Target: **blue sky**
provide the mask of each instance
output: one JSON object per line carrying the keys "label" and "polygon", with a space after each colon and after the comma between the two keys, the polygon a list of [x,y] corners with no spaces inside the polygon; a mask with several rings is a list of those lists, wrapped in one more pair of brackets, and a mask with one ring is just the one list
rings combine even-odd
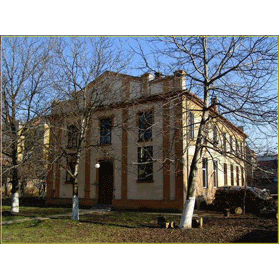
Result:
{"label": "blue sky", "polygon": [[[164,74],[170,74],[174,71],[177,66],[172,65],[172,60],[166,57],[160,61],[164,63],[159,63],[156,59],[155,55],[151,53],[150,48],[151,44],[144,40],[147,38],[139,36],[139,37],[124,36],[122,37],[111,37],[115,44],[117,49],[123,47],[129,54],[133,54],[133,48],[139,51],[139,47],[137,41],[141,42],[141,47],[147,58],[148,63],[150,64],[153,70],[161,72]],[[248,135],[252,137],[254,143],[259,146],[263,147],[263,151],[278,148],[278,132],[273,131],[268,127],[262,127],[260,131],[257,132],[255,128],[247,126],[245,129],[245,131]],[[142,75],[145,72],[152,72],[152,70],[145,67],[145,64],[142,58],[138,55],[134,53],[131,63],[127,69],[123,72],[127,74],[138,76]],[[265,93],[268,97],[270,91],[273,93],[278,90],[278,80],[275,80],[274,83],[269,85],[271,89],[267,89]],[[198,91],[192,90],[192,92],[199,95],[201,93]],[[265,133],[269,132],[269,137],[265,137]],[[156,45],[160,48],[162,47],[161,43]],[[242,121],[239,123],[234,122],[238,125],[242,125]],[[3,39],[3,45],[5,45],[5,39]],[[150,39],[154,37],[149,37]]]}
{"label": "blue sky", "polygon": [[[263,153],[270,152],[277,152],[278,148],[278,130],[269,125],[252,125],[245,123],[245,119],[229,114],[225,116],[234,122],[237,126],[245,126],[245,131],[251,139],[248,139],[248,144],[257,152]],[[166,56],[162,60],[162,64],[157,62],[153,54],[151,54],[149,43],[145,42],[145,38],[138,37],[137,39],[141,43],[141,47],[146,56],[148,61],[153,68],[157,71],[163,72],[163,74],[171,74],[176,68],[185,70],[189,69],[187,65],[182,65],[182,68],[178,67],[178,64],[172,65],[173,61]],[[278,71],[275,72],[273,78],[261,89],[255,93],[251,93],[252,99],[259,103],[262,99],[266,99],[272,96],[277,96],[278,90]],[[143,60],[137,55],[135,54],[133,62],[134,69],[130,72],[135,75],[140,75],[144,72],[150,69],[141,69],[144,64]],[[230,79],[231,83],[236,83],[236,87],[237,93],[239,90],[244,91],[239,82],[242,82],[239,77],[234,74]],[[134,38],[125,38],[130,46],[139,50],[138,45]],[[191,91],[202,98],[203,88],[193,88]],[[262,79],[266,80],[266,77],[258,79],[254,78],[254,83],[262,82]],[[210,66],[209,72],[211,72],[216,63],[214,59],[212,65],[212,69]],[[215,40],[219,40],[219,37],[215,37],[212,43],[215,44]],[[213,92],[219,99],[219,93],[217,92]],[[164,45],[161,44],[156,45],[160,48]],[[278,104],[274,103],[277,108],[278,111]],[[278,48],[278,43],[274,46]],[[259,94],[260,99],[257,98]],[[242,99],[238,102],[241,103]],[[257,37],[253,39],[259,39]],[[244,43],[248,45],[248,42]],[[233,100],[229,102],[235,101]]]}

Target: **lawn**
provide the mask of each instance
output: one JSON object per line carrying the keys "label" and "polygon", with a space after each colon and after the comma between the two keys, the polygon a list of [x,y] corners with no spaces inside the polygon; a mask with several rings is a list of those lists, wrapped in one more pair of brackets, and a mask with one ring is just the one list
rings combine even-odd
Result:
{"label": "lawn", "polygon": [[[113,211],[109,212],[101,213],[96,212],[89,214],[81,215],[79,221],[72,221],[69,216],[61,216],[43,220],[35,220],[18,223],[2,225],[2,243],[41,243],[39,244],[51,243],[59,244],[64,243],[132,243],[235,243],[278,243],[278,220],[271,218],[262,218],[249,214],[237,216],[233,214],[230,218],[226,218],[221,214],[198,213],[204,217],[204,223],[203,228],[195,228],[188,230],[159,228],[157,224],[157,217],[163,214],[152,213],[130,212],[124,212]],[[37,208],[27,207],[22,210],[22,217],[25,210],[25,216],[47,216],[47,214],[62,214],[69,213],[70,209],[56,208]],[[166,214],[165,217],[170,221],[174,221],[178,224],[181,215]]]}
{"label": "lawn", "polygon": [[67,208],[52,208],[32,207],[20,206],[20,212],[15,215],[10,215],[10,211],[11,207],[9,206],[2,206],[2,221],[6,221],[15,220],[26,218],[42,217],[46,217],[52,215],[63,214],[71,212],[71,209]]}

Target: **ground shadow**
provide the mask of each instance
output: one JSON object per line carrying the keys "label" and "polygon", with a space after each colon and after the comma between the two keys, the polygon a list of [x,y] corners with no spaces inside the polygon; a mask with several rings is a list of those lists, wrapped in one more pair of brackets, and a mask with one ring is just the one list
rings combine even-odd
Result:
{"label": "ground shadow", "polygon": [[144,224],[134,225],[136,226],[122,224],[112,223],[96,221],[80,220],[78,221],[81,223],[87,223],[100,225],[109,226],[119,227],[126,228],[136,229],[137,228],[159,228],[159,226],[153,225],[142,225]]}
{"label": "ground shadow", "polygon": [[32,223],[24,227],[29,228],[36,227],[40,225],[43,221],[38,219],[30,221]]}
{"label": "ground shadow", "polygon": [[95,221],[91,221],[79,220],[80,223],[87,223],[100,225],[109,226],[121,227],[126,228],[138,228],[138,226],[132,226],[119,224],[111,223],[99,222]]}
{"label": "ground shadow", "polygon": [[234,243],[278,243],[278,231],[276,230],[253,230],[253,231],[235,240]]}
{"label": "ground shadow", "polygon": [[14,214],[9,211],[2,211],[1,214],[3,217],[14,216]]}

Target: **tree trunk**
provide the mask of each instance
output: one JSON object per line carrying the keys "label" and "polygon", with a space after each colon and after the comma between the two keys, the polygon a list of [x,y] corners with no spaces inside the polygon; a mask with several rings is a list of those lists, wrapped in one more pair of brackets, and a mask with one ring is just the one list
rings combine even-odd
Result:
{"label": "tree trunk", "polygon": [[18,188],[19,179],[17,166],[18,164],[18,151],[17,153],[18,145],[18,139],[17,130],[16,126],[14,122],[11,123],[11,128],[13,137],[12,146],[11,144],[12,152],[12,163],[13,167],[12,172],[12,188],[11,193],[12,191],[11,209],[11,213],[18,213],[19,211],[19,186]]}
{"label": "tree trunk", "polygon": [[77,155],[75,167],[73,177],[74,181],[73,182],[73,195],[72,214],[72,219],[75,220],[79,220],[79,207],[78,188],[78,180],[79,168],[81,153],[83,143],[84,145],[85,134],[87,129],[88,123],[89,115],[87,116],[82,118],[81,125],[81,131],[78,148],[77,149]]}
{"label": "tree trunk", "polygon": [[19,194],[17,190],[16,192],[12,193],[11,209],[11,213],[13,214],[14,213],[19,213]]}
{"label": "tree trunk", "polygon": [[198,161],[200,157],[203,148],[202,143],[202,139],[206,136],[205,133],[204,128],[208,120],[209,114],[209,87],[208,70],[207,43],[207,38],[203,37],[202,41],[203,45],[204,57],[203,59],[204,63],[204,105],[203,109],[197,137],[195,146],[195,150],[191,165],[190,170],[188,181],[186,202],[185,203],[180,223],[179,227],[186,229],[192,227],[192,219],[194,211],[195,201],[195,192],[197,183],[197,179]]}
{"label": "tree trunk", "polygon": [[199,160],[202,148],[203,131],[208,115],[208,108],[204,108],[202,114],[201,121],[199,126],[198,133],[196,141],[194,154],[191,165],[188,179],[187,194],[186,200],[183,211],[179,227],[182,228],[186,229],[192,227],[192,219],[194,210],[195,202],[195,193],[197,182],[198,164],[198,160]]}
{"label": "tree trunk", "polygon": [[185,204],[184,207],[180,223],[179,227],[185,229],[192,228],[192,220],[195,204],[195,197],[189,197],[191,198],[187,199]]}
{"label": "tree trunk", "polygon": [[78,185],[76,181],[76,178],[75,181],[73,185],[73,193],[72,210],[72,220],[79,220],[79,206],[78,189]]}
{"label": "tree trunk", "polygon": [[[184,205],[184,207],[181,219],[179,226],[179,228],[185,228],[183,229],[192,228],[192,219],[194,211],[195,203],[195,195],[197,176],[197,164],[199,157],[199,152],[201,148],[201,134],[197,139],[197,144],[195,150],[194,156],[193,157],[188,180],[188,185],[186,201]],[[199,132],[201,129],[200,127]]]}
{"label": "tree trunk", "polygon": [[12,192],[11,209],[11,213],[18,213],[19,211],[19,197],[18,180],[18,173],[16,168],[14,168],[12,174]]}

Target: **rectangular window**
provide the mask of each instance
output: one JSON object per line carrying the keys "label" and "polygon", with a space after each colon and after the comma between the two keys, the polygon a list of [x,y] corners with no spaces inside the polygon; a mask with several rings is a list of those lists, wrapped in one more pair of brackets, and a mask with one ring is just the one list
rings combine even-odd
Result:
{"label": "rectangular window", "polygon": [[233,152],[233,139],[231,135],[230,136],[230,152]]}
{"label": "rectangular window", "polygon": [[228,184],[227,173],[227,165],[228,164],[224,163],[224,185],[226,186]]}
{"label": "rectangular window", "polygon": [[243,146],[241,141],[240,144],[240,157],[243,158]]}
{"label": "rectangular window", "polygon": [[194,139],[194,114],[191,112],[189,112],[189,139]]}
{"label": "rectangular window", "polygon": [[226,152],[227,150],[227,145],[226,140],[227,142],[226,133],[223,133],[223,151]]}
{"label": "rectangular window", "polygon": [[238,187],[240,182],[239,181],[239,168],[240,167],[236,166],[236,179],[237,185]]}
{"label": "rectangular window", "polygon": [[208,124],[204,125],[203,134],[203,144],[207,145],[208,139],[208,129],[207,125]]}
{"label": "rectangular window", "polygon": [[234,168],[232,164],[231,165],[231,186],[234,186]]}
{"label": "rectangular window", "polygon": [[68,129],[68,143],[67,147],[69,148],[73,148],[78,146],[78,140],[79,132],[78,128],[74,125],[69,125],[67,129]]}
{"label": "rectangular window", "polygon": [[76,159],[76,154],[68,154],[67,159],[66,157],[67,162],[66,179],[65,181],[68,183],[72,183],[74,178],[70,175],[68,171],[70,171],[73,175],[75,171]]}
{"label": "rectangular window", "polygon": [[138,181],[141,182],[152,182],[153,180],[153,147],[151,146],[147,146],[149,147],[138,147]]}
{"label": "rectangular window", "polygon": [[139,141],[144,141],[151,140],[152,138],[152,132],[153,116],[153,112],[151,111],[147,112],[142,112],[138,114],[138,118],[139,134]]}
{"label": "rectangular window", "polygon": [[213,169],[214,183],[214,187],[218,187],[218,162],[219,161],[215,160],[213,162]]}
{"label": "rectangular window", "polygon": [[239,144],[237,138],[235,142],[236,142],[236,154],[238,157],[239,153]]}
{"label": "rectangular window", "polygon": [[245,168],[241,167],[241,178],[242,186],[244,186],[244,169]]}
{"label": "rectangular window", "polygon": [[108,118],[104,119],[101,119],[100,122],[100,144],[111,144],[111,140],[112,124],[112,118]]}
{"label": "rectangular window", "polygon": [[204,188],[208,188],[208,162],[207,158],[203,158],[202,161],[202,165],[203,181],[203,186]]}
{"label": "rectangular window", "polygon": [[218,143],[218,132],[217,127],[215,124],[213,127],[213,145],[215,145],[215,147]]}

